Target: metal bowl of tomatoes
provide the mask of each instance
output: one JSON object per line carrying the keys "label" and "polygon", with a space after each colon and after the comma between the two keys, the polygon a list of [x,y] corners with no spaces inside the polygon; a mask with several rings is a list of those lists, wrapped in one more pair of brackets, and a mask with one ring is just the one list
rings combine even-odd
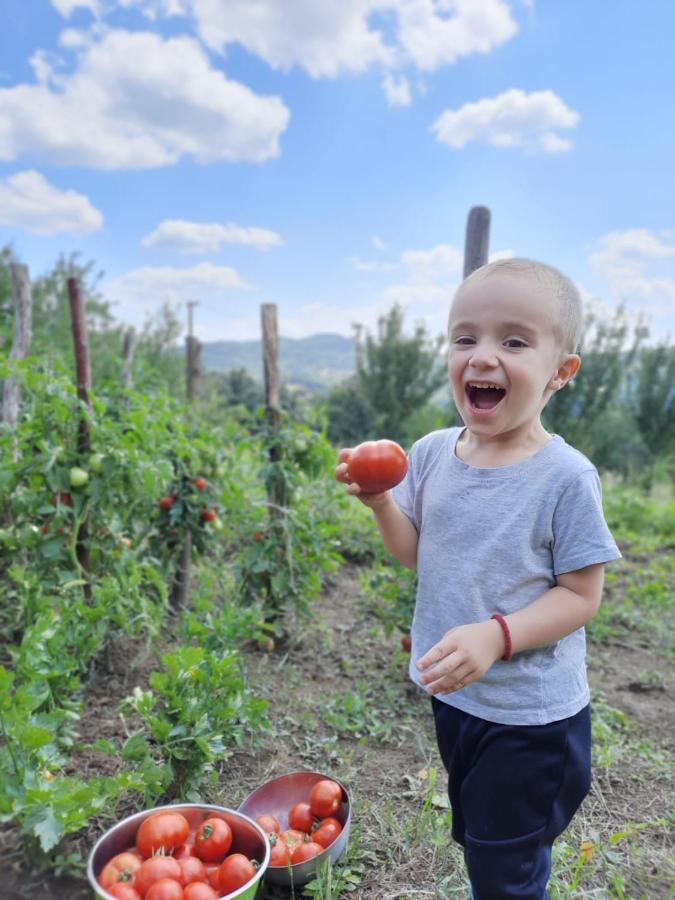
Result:
{"label": "metal bowl of tomatoes", "polygon": [[[351,802],[345,786],[331,775],[313,771],[298,771],[274,778],[256,789],[240,804],[239,810],[263,827],[271,843],[271,856],[265,875],[265,882],[277,885],[296,887],[307,883],[327,859],[334,863],[342,854],[347,846],[351,822]],[[286,845],[288,856],[280,845]]]}
{"label": "metal bowl of tomatoes", "polygon": [[98,900],[211,900],[229,899],[252,900],[260,890],[270,859],[270,843],[263,828],[242,811],[206,804],[177,804],[153,808],[127,817],[106,832],[95,845],[88,859],[87,876]]}

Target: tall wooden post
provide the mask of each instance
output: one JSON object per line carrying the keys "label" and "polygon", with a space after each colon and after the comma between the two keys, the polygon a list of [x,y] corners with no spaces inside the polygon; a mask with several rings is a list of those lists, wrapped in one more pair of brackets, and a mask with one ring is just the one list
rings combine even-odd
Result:
{"label": "tall wooden post", "polygon": [[[67,280],[75,358],[77,396],[83,404],[90,407],[91,374],[84,301],[79,279],[72,277]],[[87,575],[90,571],[90,559],[88,541],[88,516],[85,516],[75,537],[77,558],[83,570]],[[91,446],[88,416],[84,413],[79,417],[77,447],[80,462],[86,466],[85,460],[91,452]],[[91,599],[91,585],[87,582],[83,588],[86,599]]]}
{"label": "tall wooden post", "polygon": [[[279,374],[277,309],[275,304],[262,304],[261,309],[262,341],[265,402],[265,409],[268,427],[269,441],[269,456],[271,463],[279,462],[281,458],[281,450],[277,439],[280,423],[280,379]],[[268,487],[268,497],[271,518],[278,521],[286,502],[286,493],[281,479],[273,479]]]}
{"label": "tall wooden post", "polygon": [[476,269],[486,264],[489,256],[490,228],[491,215],[489,208],[482,206],[476,206],[471,208],[467,219],[465,241],[463,278],[467,277]]}
{"label": "tall wooden post", "polygon": [[124,362],[122,372],[122,381],[125,389],[131,389],[133,385],[133,377],[132,368],[133,358],[136,346],[136,334],[134,328],[128,328],[124,333],[122,354]]}
{"label": "tall wooden post", "polygon": [[[32,296],[27,266],[12,263],[11,269],[13,285],[13,293],[15,316],[12,347],[9,356],[10,361],[23,359],[27,356],[32,337]],[[17,425],[20,396],[20,385],[18,379],[11,375],[5,381],[3,386],[2,407],[2,421],[13,428]]]}
{"label": "tall wooden post", "polygon": [[198,301],[187,301],[188,315],[188,332],[186,340],[186,393],[188,401],[192,404],[197,398],[199,394],[201,377],[201,344],[194,335],[193,322],[193,308],[198,305]]}

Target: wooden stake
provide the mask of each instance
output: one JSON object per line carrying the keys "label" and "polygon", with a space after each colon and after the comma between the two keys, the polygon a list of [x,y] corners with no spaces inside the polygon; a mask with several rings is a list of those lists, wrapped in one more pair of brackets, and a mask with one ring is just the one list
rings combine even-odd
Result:
{"label": "wooden stake", "polygon": [[[9,361],[24,359],[28,353],[32,337],[32,296],[27,266],[12,263],[11,268],[13,284],[13,293],[15,316],[12,347],[9,356]],[[2,407],[2,421],[13,428],[17,425],[20,397],[20,384],[16,377],[10,375],[5,381],[3,386]]]}
{"label": "wooden stake", "polygon": [[491,216],[489,208],[482,206],[471,207],[467,220],[464,255],[464,265],[463,278],[467,277],[476,269],[486,264],[489,256],[490,226]]}
{"label": "wooden stake", "polygon": [[[72,277],[67,279],[76,367],[76,386],[78,398],[88,407],[90,406],[91,372],[88,346],[84,300],[78,278]],[[88,516],[84,517],[76,537],[76,557],[85,574],[89,573],[91,569],[88,539]],[[89,423],[87,413],[83,412],[79,419],[77,446],[80,461],[84,466],[91,450]],[[87,581],[83,587],[84,596],[90,601],[92,595],[91,584]]]}

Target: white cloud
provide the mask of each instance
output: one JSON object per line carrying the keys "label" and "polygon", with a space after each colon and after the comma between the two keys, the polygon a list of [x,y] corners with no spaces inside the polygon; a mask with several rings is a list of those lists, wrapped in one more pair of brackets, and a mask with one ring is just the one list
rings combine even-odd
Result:
{"label": "white cloud", "polygon": [[103,293],[123,319],[141,323],[145,313],[154,313],[164,304],[174,305],[195,299],[217,305],[222,304],[225,295],[235,292],[255,290],[255,286],[246,283],[233,268],[203,262],[190,268],[168,267],[143,267],[126,273],[105,283],[102,287]]}
{"label": "white cloud", "polygon": [[387,245],[385,241],[383,241],[379,236],[375,235],[372,238],[373,247],[379,251],[383,251],[387,249]]}
{"label": "white cloud", "polygon": [[393,60],[392,49],[385,45],[381,33],[370,28],[367,17],[375,8],[392,5],[368,0],[342,0],[338,3],[303,0],[281,3],[277,0],[226,0],[190,0],[201,39],[211,48],[223,50],[231,43],[239,43],[277,69],[288,70],[295,65],[302,67],[313,77],[335,77],[342,72],[361,72],[373,63],[390,64]]}
{"label": "white cloud", "polygon": [[430,282],[445,278],[457,279],[462,274],[463,262],[463,252],[451,245],[438,244],[430,250],[412,250],[404,252],[402,256],[402,262],[408,267],[411,280],[415,282]]}
{"label": "white cloud", "polygon": [[279,98],[260,96],[212,67],[203,49],[191,38],[179,37],[164,39],[155,33],[107,31],[99,42],[86,44],[77,58],[78,65],[72,74],[56,77],[43,56],[39,58],[41,80],[36,84],[25,84],[0,90],[0,160],[12,160],[25,153],[54,164],[88,166],[101,169],[144,168],[174,164],[186,155],[204,163],[221,160],[259,162],[279,154],[279,138],[289,122],[289,111]]}
{"label": "white cloud", "polygon": [[185,254],[203,254],[217,251],[223,243],[231,243],[251,246],[263,251],[283,243],[278,234],[268,229],[256,227],[244,227],[230,223],[202,223],[176,219],[169,219],[161,222],[156,229],[142,240],[142,246],[172,251]]}
{"label": "white cloud", "polygon": [[517,31],[517,25],[511,16],[508,4],[502,0],[401,0],[398,4],[400,26],[399,39],[403,48],[419,69],[427,71],[435,70],[442,65],[455,63],[459,58],[476,52],[485,53],[513,37]]}
{"label": "white cloud", "polygon": [[80,8],[90,9],[88,10],[97,17],[100,13],[100,5],[98,0],[50,0],[52,6],[56,9],[59,14],[65,18],[69,18],[75,9]]}
{"label": "white cloud", "polygon": [[465,104],[457,110],[446,109],[431,127],[438,141],[448,144],[451,148],[461,148],[473,140],[484,140],[496,147],[514,147],[551,153],[563,152],[570,149],[572,143],[556,134],[556,129],[569,129],[576,126],[580,117],[576,111],[569,108],[556,94],[549,90],[526,93],[518,89],[511,89],[495,97]]}
{"label": "white cloud", "polygon": [[0,181],[0,225],[19,228],[33,234],[50,235],[65,232],[82,234],[99,229],[103,223],[103,216],[90,202],[87,197],[73,190],[63,190],[53,186],[37,171],[29,170],[14,174]]}
{"label": "white cloud", "polygon": [[403,76],[396,78],[391,73],[387,73],[383,80],[383,88],[389,106],[406,106],[410,105],[412,100],[409,80]]}
{"label": "white cloud", "polygon": [[602,280],[609,290],[610,297],[615,304],[624,304],[630,312],[644,314],[655,338],[675,337],[675,242],[672,234],[666,231],[658,235],[646,229],[632,229],[621,232],[612,232],[599,238],[589,260],[593,272]]}
{"label": "white cloud", "polygon": [[[474,53],[486,53],[515,35],[517,27],[506,0],[342,0],[338,2],[310,0],[181,0],[121,0],[123,6],[139,8],[149,18],[172,15],[189,15],[194,19],[198,33],[206,46],[224,52],[231,43],[238,43],[276,69],[287,70],[297,65],[314,77],[335,77],[344,72],[362,72],[375,63],[389,67],[412,65],[423,71],[431,71]],[[377,14],[385,15],[389,28],[386,39],[373,18]],[[398,99],[406,96],[403,83],[399,82]]]}

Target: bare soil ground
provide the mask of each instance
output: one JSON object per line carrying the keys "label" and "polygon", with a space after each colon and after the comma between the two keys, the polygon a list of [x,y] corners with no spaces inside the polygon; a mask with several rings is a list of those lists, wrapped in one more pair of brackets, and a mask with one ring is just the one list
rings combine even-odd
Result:
{"label": "bare soil ground", "polygon": [[[412,900],[467,897],[460,851],[450,842],[442,765],[436,750],[428,701],[407,679],[407,655],[399,648],[399,635],[386,636],[378,622],[365,612],[357,568],[346,565],[335,577],[316,606],[314,621],[297,626],[293,641],[270,652],[255,650],[247,657],[251,686],[269,701],[273,727],[255,751],[238,750],[223,765],[218,789],[208,800],[235,808],[251,790],[272,777],[302,768],[330,772],[349,786],[354,813],[349,848],[338,869],[353,888],[348,896],[365,900]],[[573,826],[562,836],[551,887],[551,897],[610,897],[651,900],[673,896],[672,840],[664,824],[672,805],[672,749],[675,744],[673,660],[629,633],[620,640],[590,646],[589,669],[594,695],[600,698],[602,720],[616,727],[596,766],[594,786]],[[99,674],[92,680],[80,729],[83,746],[103,737],[114,740],[125,736],[115,705],[137,684],[144,685],[154,660],[138,661],[138,648],[121,647],[112,656],[112,672]],[[17,835],[6,825],[0,833],[9,874],[0,886],[2,900],[84,899],[93,896],[85,878],[59,879],[52,873],[29,873]],[[114,759],[86,749],[77,758],[77,772],[87,775],[114,769]],[[110,822],[99,821],[69,841],[70,849],[86,853]],[[293,897],[291,891],[264,889],[264,900]],[[593,841],[590,862],[584,863],[580,851],[583,840]],[[628,722],[617,724],[612,709],[624,712]],[[657,681],[644,675],[658,670]]]}

